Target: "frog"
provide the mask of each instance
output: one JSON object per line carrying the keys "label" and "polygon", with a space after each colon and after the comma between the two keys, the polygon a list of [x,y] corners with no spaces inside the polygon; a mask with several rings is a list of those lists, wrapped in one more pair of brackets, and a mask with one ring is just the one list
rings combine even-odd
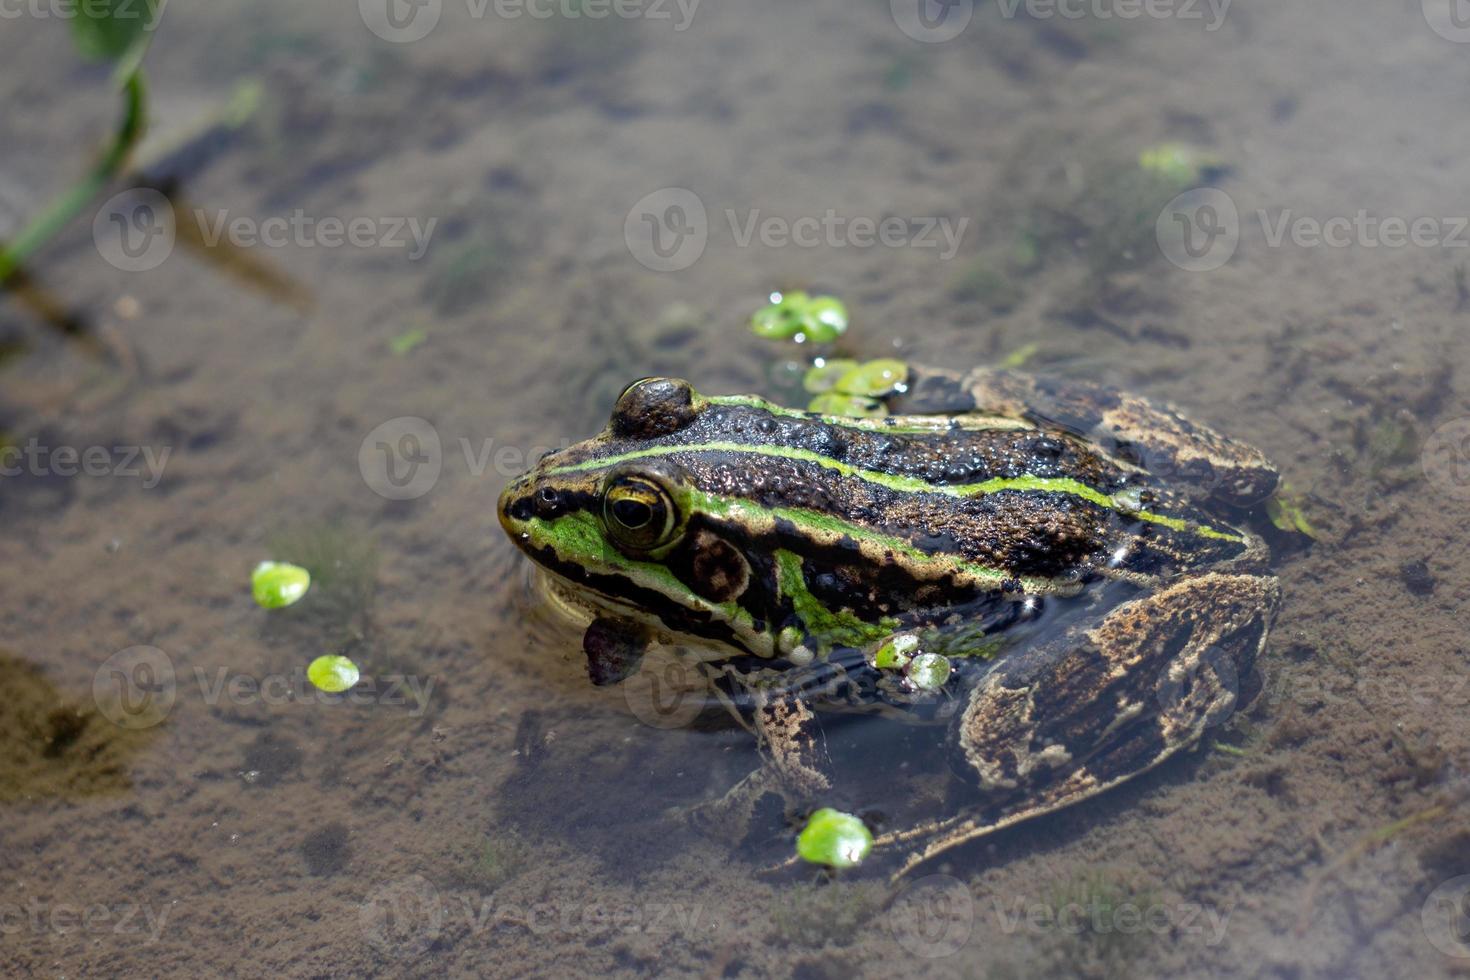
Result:
{"label": "frog", "polygon": [[965,786],[964,803],[876,835],[877,852],[897,855],[899,876],[965,843],[1096,796],[1200,744],[1206,732],[1243,705],[1282,596],[1265,537],[1253,529],[1253,510],[1276,489],[1279,473],[1262,452],[1191,420],[1174,406],[1083,379],[1060,381],[995,367],[961,371],[912,365],[877,417],[822,416],[751,395],[705,395],[681,378],[645,377],[622,390],[601,433],[543,457],[499,495],[498,521],[568,612],[581,617],[587,673],[596,686],[625,684],[650,646],[671,646],[696,666],[713,699],[756,738],[762,764],[721,795],[687,809],[685,817],[702,827],[737,836],[760,801],[775,794],[790,822],[841,796],[823,730],[835,717],[855,714],[932,730],[948,776]]}

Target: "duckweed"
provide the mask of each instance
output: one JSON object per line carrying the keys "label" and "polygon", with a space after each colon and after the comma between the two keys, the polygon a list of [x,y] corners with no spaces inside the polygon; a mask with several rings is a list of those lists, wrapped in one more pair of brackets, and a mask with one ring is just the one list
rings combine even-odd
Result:
{"label": "duckweed", "polygon": [[302,567],[283,562],[263,561],[255,569],[252,575],[252,593],[257,604],[266,609],[283,608],[294,604],[305,595],[311,584],[311,574]]}
{"label": "duckweed", "polygon": [[794,291],[787,293],[771,293],[771,303],[755,313],[751,321],[751,329],[759,337],[776,340],[794,340],[798,342],[830,343],[846,332],[849,321],[847,307],[834,297],[826,296],[811,297],[805,291]]}
{"label": "duckweed", "polygon": [[341,693],[355,686],[360,677],[360,671],[356,664],[347,657],[339,655],[324,655],[317,658],[308,666],[307,673],[308,680],[316,687],[328,693]]}
{"label": "duckweed", "polygon": [[871,833],[858,816],[823,807],[812,814],[797,840],[797,853],[806,862],[837,868],[851,868],[861,864],[870,852],[873,842]]}

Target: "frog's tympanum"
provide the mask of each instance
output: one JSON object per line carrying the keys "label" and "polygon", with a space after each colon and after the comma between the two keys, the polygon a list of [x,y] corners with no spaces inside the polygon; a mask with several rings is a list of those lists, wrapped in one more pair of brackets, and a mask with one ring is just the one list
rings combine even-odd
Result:
{"label": "frog's tympanum", "polygon": [[1263,540],[1242,525],[1247,508],[1270,496],[1278,475],[1263,455],[1138,397],[1086,384],[1049,384],[1011,371],[979,370],[966,375],[915,369],[885,418],[865,419],[811,415],[747,396],[707,397],[679,379],[645,379],[625,389],[600,436],[548,456],[505,490],[498,509],[507,534],[589,618],[584,645],[594,683],[617,683],[634,671],[648,643],[673,644],[698,661],[717,697],[760,739],[765,764],[721,800],[699,808],[705,821],[743,811],[764,793],[779,792],[797,814],[837,797],[820,721],[831,712],[868,712],[890,721],[945,726],[953,770],[969,781],[974,805],[880,836],[876,844],[907,847],[906,869],[962,842],[1095,795],[1190,747],[1238,706],[1280,598]]}

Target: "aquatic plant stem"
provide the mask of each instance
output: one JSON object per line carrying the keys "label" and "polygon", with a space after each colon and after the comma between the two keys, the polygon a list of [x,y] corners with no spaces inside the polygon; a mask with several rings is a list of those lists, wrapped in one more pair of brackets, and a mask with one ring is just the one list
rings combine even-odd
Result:
{"label": "aquatic plant stem", "polygon": [[122,87],[125,103],[124,114],[106,152],[89,173],[56,199],[13,240],[0,249],[0,288],[4,285],[23,263],[74,218],[121,172],[133,150],[141,139],[147,127],[146,83],[141,68],[136,67],[125,76]]}

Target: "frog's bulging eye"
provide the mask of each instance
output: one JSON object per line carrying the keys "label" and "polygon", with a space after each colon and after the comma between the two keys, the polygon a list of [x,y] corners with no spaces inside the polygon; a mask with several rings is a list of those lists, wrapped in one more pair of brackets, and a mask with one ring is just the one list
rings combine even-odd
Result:
{"label": "frog's bulging eye", "polygon": [[634,552],[647,552],[669,543],[674,537],[679,525],[679,517],[675,503],[670,494],[660,483],[646,476],[635,474],[623,474],[612,477],[605,487],[603,499],[603,517],[609,538],[621,549]]}
{"label": "frog's bulging eye", "polygon": [[674,433],[690,424],[697,415],[693,389],[686,381],[663,378],[645,378],[630,384],[621,394],[614,408],[611,420],[613,434],[627,438],[651,438]]}

